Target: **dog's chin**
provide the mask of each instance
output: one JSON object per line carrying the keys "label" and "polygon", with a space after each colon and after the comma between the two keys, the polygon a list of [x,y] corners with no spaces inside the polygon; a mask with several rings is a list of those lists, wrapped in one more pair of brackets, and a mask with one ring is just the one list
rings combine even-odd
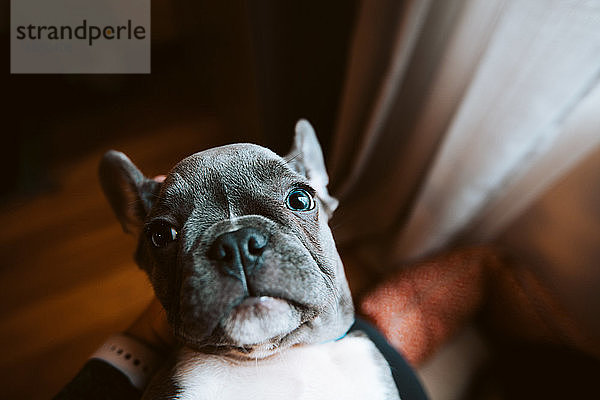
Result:
{"label": "dog's chin", "polygon": [[256,356],[256,351],[263,353],[271,353],[276,349],[278,340],[298,328],[301,323],[301,317],[299,312],[286,300],[265,296],[261,297],[248,297],[235,307],[221,323],[223,331],[234,347],[252,349],[253,356]]}

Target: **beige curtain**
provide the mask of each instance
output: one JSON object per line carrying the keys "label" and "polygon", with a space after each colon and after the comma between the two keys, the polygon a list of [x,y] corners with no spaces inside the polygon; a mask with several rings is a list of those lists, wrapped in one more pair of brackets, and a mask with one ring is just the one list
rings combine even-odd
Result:
{"label": "beige curtain", "polygon": [[600,1],[568,0],[406,0],[364,0],[359,8],[329,165],[334,192],[344,204],[333,223],[340,246],[375,268],[389,269],[401,262],[422,257],[452,244],[484,242],[496,236],[551,184],[600,144]]}

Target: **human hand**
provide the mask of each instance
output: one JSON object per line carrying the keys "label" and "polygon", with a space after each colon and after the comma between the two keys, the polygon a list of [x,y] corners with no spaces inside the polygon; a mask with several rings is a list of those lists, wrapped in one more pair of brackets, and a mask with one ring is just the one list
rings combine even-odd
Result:
{"label": "human hand", "polygon": [[125,332],[128,335],[161,352],[168,352],[176,342],[168,323],[165,310],[157,299],[154,297],[150,304]]}

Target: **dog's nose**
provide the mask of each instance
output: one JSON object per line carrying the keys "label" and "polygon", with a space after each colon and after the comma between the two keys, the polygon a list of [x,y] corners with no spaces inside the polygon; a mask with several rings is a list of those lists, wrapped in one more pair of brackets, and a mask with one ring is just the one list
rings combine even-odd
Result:
{"label": "dog's nose", "polygon": [[268,243],[268,236],[257,229],[247,227],[234,231],[225,233],[218,236],[212,245],[208,253],[209,258],[220,263],[225,272],[241,280],[245,284],[245,278],[253,273],[259,268],[262,262],[262,254]]}

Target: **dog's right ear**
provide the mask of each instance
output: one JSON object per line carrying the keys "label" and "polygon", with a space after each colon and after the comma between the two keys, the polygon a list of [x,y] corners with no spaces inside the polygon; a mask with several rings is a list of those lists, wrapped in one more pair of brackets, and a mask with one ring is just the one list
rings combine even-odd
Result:
{"label": "dog's right ear", "polygon": [[338,200],[329,195],[327,188],[329,180],[324,161],[322,150],[315,132],[311,124],[306,119],[301,119],[296,123],[295,130],[294,142],[289,153],[285,158],[289,166],[294,170],[307,178],[316,191],[318,197],[321,201],[329,218],[338,205]]}
{"label": "dog's right ear", "polygon": [[110,204],[125,232],[139,233],[146,215],[150,210],[160,190],[161,183],[145,177],[126,155],[121,152],[110,150],[104,154],[99,166],[99,177],[102,188]]}

